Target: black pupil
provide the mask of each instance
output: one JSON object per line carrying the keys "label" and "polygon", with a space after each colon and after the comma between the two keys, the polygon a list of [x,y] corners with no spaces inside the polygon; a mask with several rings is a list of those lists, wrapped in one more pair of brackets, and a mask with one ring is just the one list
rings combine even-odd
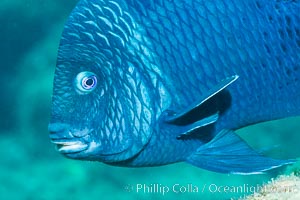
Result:
{"label": "black pupil", "polygon": [[88,86],[92,86],[94,84],[94,80],[91,78],[89,78],[86,82],[87,87]]}

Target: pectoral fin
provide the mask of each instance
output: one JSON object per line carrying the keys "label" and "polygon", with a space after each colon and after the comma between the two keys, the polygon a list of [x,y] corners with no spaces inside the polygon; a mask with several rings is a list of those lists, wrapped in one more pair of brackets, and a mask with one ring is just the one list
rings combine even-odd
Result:
{"label": "pectoral fin", "polygon": [[219,94],[226,88],[231,84],[238,79],[238,75],[234,75],[223,80],[206,92],[205,91],[201,97],[200,97],[198,101],[195,102],[190,106],[185,109],[178,112],[172,111],[170,115],[165,118],[165,122],[178,125],[185,125],[211,116],[220,111],[218,107],[218,105],[216,105],[216,102],[220,102],[215,98],[220,98],[221,96],[217,97],[217,94]]}
{"label": "pectoral fin", "polygon": [[187,158],[187,162],[199,167],[212,171],[223,173],[246,174],[256,174],[261,173],[268,170],[282,166],[294,163],[296,160],[278,160],[263,156],[256,152],[237,135],[233,131],[227,130],[223,130],[217,135],[209,142],[202,146],[198,148],[196,152]]}
{"label": "pectoral fin", "polygon": [[196,122],[192,124],[184,126],[181,126],[180,129],[181,134],[177,136],[177,139],[181,139],[185,136],[187,136],[191,134],[196,131],[196,130],[208,125],[215,123],[218,120],[219,114],[217,113],[210,116]]}

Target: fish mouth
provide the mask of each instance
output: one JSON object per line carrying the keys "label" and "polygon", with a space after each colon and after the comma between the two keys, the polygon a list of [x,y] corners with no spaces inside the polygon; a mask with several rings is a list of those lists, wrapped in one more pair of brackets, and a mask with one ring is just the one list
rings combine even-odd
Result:
{"label": "fish mouth", "polygon": [[57,151],[63,154],[72,154],[79,153],[83,151],[88,149],[89,146],[85,139],[87,137],[88,137],[92,130],[88,130],[87,128],[82,130],[75,130],[77,129],[72,130],[70,129],[70,125],[66,124],[58,123],[51,123],[53,124],[49,124],[48,129],[50,134],[49,135],[51,142],[56,145],[56,147]]}
{"label": "fish mouth", "polygon": [[60,140],[52,140],[50,141],[56,145],[57,152],[58,151],[63,154],[76,153],[82,152],[88,148],[88,145],[79,140],[75,141],[71,141],[67,140],[64,141]]}

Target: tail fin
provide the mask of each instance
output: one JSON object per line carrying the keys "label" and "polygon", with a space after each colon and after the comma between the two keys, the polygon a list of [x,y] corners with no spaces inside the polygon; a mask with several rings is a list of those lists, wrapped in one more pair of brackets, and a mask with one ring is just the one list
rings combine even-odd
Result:
{"label": "tail fin", "polygon": [[196,152],[187,158],[187,162],[198,167],[206,169],[212,171],[223,173],[244,174],[258,174],[268,170],[290,164],[293,164],[297,160],[278,160],[263,156],[256,152],[245,142],[237,135],[233,131],[229,130],[223,130],[214,138],[206,144],[198,148]]}

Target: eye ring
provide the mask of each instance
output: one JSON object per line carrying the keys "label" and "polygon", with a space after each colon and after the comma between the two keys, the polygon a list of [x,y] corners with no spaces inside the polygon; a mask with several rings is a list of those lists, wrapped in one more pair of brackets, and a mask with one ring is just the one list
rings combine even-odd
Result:
{"label": "eye ring", "polygon": [[91,92],[96,88],[97,84],[97,77],[93,72],[85,71],[83,72],[78,73],[74,81],[75,89],[79,94],[87,94]]}
{"label": "eye ring", "polygon": [[96,76],[92,75],[93,76],[85,77],[83,78],[81,82],[81,85],[84,89],[89,90],[95,87],[97,83],[97,79]]}

